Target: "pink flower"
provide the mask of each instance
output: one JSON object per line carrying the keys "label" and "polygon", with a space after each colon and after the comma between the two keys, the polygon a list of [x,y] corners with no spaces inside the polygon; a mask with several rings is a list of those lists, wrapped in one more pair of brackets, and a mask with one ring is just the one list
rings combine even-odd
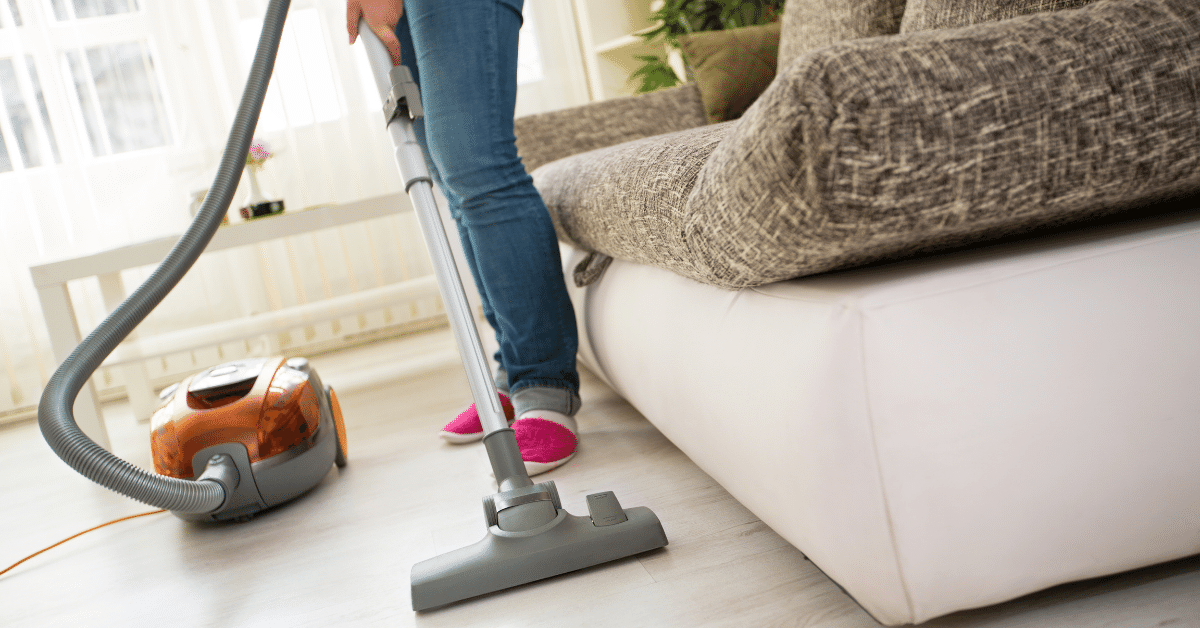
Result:
{"label": "pink flower", "polygon": [[266,143],[260,139],[253,141],[246,159],[246,165],[254,167],[261,167],[265,161],[272,156]]}

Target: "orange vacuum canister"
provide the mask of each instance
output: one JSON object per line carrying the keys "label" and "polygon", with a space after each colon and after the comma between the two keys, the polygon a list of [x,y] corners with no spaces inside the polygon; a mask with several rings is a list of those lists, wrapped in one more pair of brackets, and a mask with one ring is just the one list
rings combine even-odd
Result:
{"label": "orange vacuum canister", "polygon": [[[151,447],[155,470],[162,475],[191,480],[217,479],[226,485],[227,501],[215,514],[177,515],[192,520],[245,520],[257,512],[295,498],[322,481],[333,463],[340,467],[346,464],[346,436],[340,407],[333,389],[322,384],[316,372],[305,359],[276,357],[240,360],[213,367],[162,391],[163,403],[151,418]],[[237,473],[223,472],[219,478],[205,476],[207,468],[221,456],[227,456],[236,463]]]}

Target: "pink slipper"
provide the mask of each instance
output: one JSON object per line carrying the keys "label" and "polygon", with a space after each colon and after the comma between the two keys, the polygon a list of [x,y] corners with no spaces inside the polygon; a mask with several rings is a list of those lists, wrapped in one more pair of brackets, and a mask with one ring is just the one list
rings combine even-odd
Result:
{"label": "pink slipper", "polygon": [[[484,433],[476,406],[472,404],[468,409],[461,413],[458,417],[443,428],[439,435],[448,442],[454,444],[464,444],[474,442],[482,439]],[[509,397],[503,393],[497,393],[507,420],[511,425],[515,418],[515,411]]]}
{"label": "pink slipper", "polygon": [[566,463],[575,455],[578,439],[571,430],[553,421],[535,417],[528,417],[514,422],[512,426],[528,475],[532,476],[549,471]]}

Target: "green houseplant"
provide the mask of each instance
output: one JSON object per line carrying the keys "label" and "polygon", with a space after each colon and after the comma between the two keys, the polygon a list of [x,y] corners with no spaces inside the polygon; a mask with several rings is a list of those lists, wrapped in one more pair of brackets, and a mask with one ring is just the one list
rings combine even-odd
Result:
{"label": "green houseplant", "polygon": [[[649,19],[658,26],[638,34],[647,43],[663,42],[671,48],[679,50],[678,36],[697,32],[728,29],[769,23],[778,19],[786,0],[657,0],[651,4],[652,13]],[[644,63],[631,74],[630,80],[639,82],[636,93],[644,93],[674,86],[683,82],[664,57],[656,55],[638,55],[637,59]]]}

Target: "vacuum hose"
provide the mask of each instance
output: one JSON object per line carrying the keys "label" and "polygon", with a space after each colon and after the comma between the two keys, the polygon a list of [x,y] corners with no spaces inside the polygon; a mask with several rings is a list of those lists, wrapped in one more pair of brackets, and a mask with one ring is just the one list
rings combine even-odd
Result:
{"label": "vacuum hose", "polygon": [[239,182],[272,72],[290,0],[270,0],[257,50],[214,182],[196,218],[156,270],[81,343],[59,367],[44,390],[39,404],[38,419],[43,436],[57,455],[78,472],[99,484],[144,503],[179,513],[206,513],[218,509],[226,499],[224,489],[217,482],[183,480],[150,473],[115,456],[98,445],[81,431],[73,416],[73,405],[81,389],[112,351],[168,294],[196,261],[220,226]]}

